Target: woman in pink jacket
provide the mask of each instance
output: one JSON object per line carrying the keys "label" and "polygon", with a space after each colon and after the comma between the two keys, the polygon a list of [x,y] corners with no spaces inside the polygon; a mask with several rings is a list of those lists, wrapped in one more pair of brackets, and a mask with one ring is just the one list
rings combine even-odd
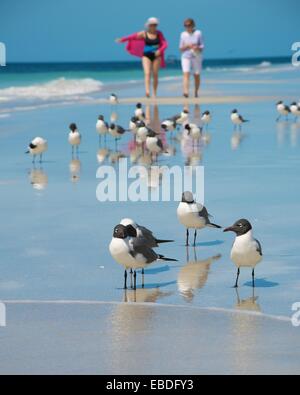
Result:
{"label": "woman in pink jacket", "polygon": [[165,58],[164,54],[168,44],[164,37],[163,33],[158,30],[159,20],[156,18],[149,18],[146,24],[146,31],[139,32],[116,40],[119,43],[123,43],[127,42],[127,51],[132,55],[142,58],[142,62],[145,76],[145,83],[146,97],[150,97],[151,76],[153,76],[153,97],[156,97],[158,86],[158,79],[160,67],[166,67]]}

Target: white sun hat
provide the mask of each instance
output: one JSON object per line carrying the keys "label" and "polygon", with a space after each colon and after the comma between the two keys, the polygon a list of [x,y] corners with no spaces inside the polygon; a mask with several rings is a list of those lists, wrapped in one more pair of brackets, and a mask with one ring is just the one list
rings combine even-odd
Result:
{"label": "white sun hat", "polygon": [[145,25],[147,27],[149,27],[151,25],[159,25],[159,19],[155,17],[152,17],[148,19]]}

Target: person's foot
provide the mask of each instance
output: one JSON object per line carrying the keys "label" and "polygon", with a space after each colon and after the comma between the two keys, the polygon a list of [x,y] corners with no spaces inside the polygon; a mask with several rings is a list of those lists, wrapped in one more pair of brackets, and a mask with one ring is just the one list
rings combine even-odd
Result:
{"label": "person's foot", "polygon": [[146,98],[150,98],[150,93],[146,93]]}
{"label": "person's foot", "polygon": [[199,93],[197,92],[195,92],[195,98],[198,98],[199,97]]}
{"label": "person's foot", "polygon": [[183,97],[188,98],[189,98],[189,94],[185,94],[187,93],[183,94]]}

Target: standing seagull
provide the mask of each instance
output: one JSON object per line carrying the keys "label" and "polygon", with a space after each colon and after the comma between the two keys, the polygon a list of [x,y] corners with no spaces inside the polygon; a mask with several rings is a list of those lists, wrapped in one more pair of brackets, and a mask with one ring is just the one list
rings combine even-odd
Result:
{"label": "standing seagull", "polygon": [[255,286],[255,269],[256,265],[262,261],[263,254],[261,245],[258,240],[254,239],[252,231],[252,226],[249,221],[245,219],[241,219],[232,226],[225,229],[224,232],[234,232],[236,236],[231,252],[231,258],[233,262],[234,262],[238,269],[236,282],[235,287],[236,289],[238,286],[238,282],[240,274],[240,267],[252,267],[252,281],[253,289]]}
{"label": "standing seagull", "polygon": [[110,103],[113,105],[115,105],[119,103],[119,102],[118,98],[116,94],[112,93],[109,98]]}
{"label": "standing seagull", "polygon": [[140,104],[139,102],[136,106],[135,113],[135,117],[139,119],[141,121],[145,119],[145,114],[143,110],[141,102]]}
{"label": "standing seagull", "polygon": [[69,142],[72,147],[72,156],[74,153],[74,148],[76,148],[77,154],[78,156],[78,152],[79,146],[81,142],[81,136],[75,123],[71,123],[69,127],[70,131],[68,139]]}
{"label": "standing seagull", "polygon": [[42,163],[42,159],[43,153],[47,151],[48,149],[48,144],[46,140],[40,137],[35,137],[31,142],[28,147],[28,149],[25,154],[29,154],[33,156],[33,161],[31,162],[35,163],[36,157],[38,155],[40,155],[40,163]]}
{"label": "standing seagull", "polygon": [[116,149],[117,147],[117,140],[121,139],[121,137],[125,134],[126,130],[122,127],[113,123],[109,126],[109,132],[115,139]]}
{"label": "standing seagull", "polygon": [[99,135],[99,144],[101,144],[101,140],[102,136],[105,136],[105,140],[106,142],[106,137],[108,132],[109,126],[107,122],[105,122],[103,114],[102,116],[101,114],[98,118],[96,125],[96,129]]}
{"label": "standing seagull", "polygon": [[136,230],[132,227],[126,227],[122,225],[119,225],[115,227],[112,240],[109,247],[110,252],[115,261],[125,268],[124,277],[124,289],[127,289],[127,270],[134,269],[134,289],[136,289],[136,269],[143,269],[152,263],[161,260],[171,262],[176,260],[167,258],[162,255],[158,255],[150,248],[147,245],[143,238],[138,238]]}
{"label": "standing seagull", "polygon": [[146,141],[146,147],[152,155],[153,159],[157,159],[157,155],[161,154],[162,153],[164,149],[163,144],[161,140],[157,134],[153,130],[149,130],[148,135]]}
{"label": "standing seagull", "polygon": [[279,114],[278,118],[276,120],[277,123],[281,118],[283,116],[287,117],[286,118],[286,121],[288,121],[288,115],[289,115],[291,111],[289,107],[282,102],[284,101],[279,101],[276,105],[277,110]]}
{"label": "standing seagull", "polygon": [[211,113],[209,111],[205,111],[202,115],[201,120],[204,125],[206,125],[206,129],[208,129],[209,124],[211,123],[212,119]]}
{"label": "standing seagull", "polygon": [[298,104],[295,102],[293,102],[290,107],[291,114],[292,113],[295,117],[295,122],[297,122],[297,121],[300,116],[300,104]]}
{"label": "standing seagull", "polygon": [[231,114],[231,120],[235,127],[236,130],[237,126],[239,126],[240,131],[241,129],[243,124],[249,122],[249,120],[245,120],[238,112],[238,110],[234,109]]}
{"label": "standing seagull", "polygon": [[185,226],[187,230],[186,237],[186,246],[189,246],[189,229],[195,229],[194,238],[194,246],[196,246],[197,231],[206,227],[221,229],[221,226],[214,224],[210,222],[210,216],[206,208],[202,205],[195,202],[192,192],[184,192],[182,196],[182,200],[178,207],[177,211],[177,215],[180,223]]}
{"label": "standing seagull", "polygon": [[141,226],[131,219],[127,218],[121,221],[120,224],[124,226],[130,226],[134,227],[137,233],[137,237],[142,238],[144,239],[146,243],[149,248],[155,248],[159,247],[160,244],[167,243],[171,243],[175,241],[171,240],[163,240],[157,239],[154,235],[152,231],[143,226]]}
{"label": "standing seagull", "polygon": [[195,124],[186,124],[185,129],[186,130],[189,137],[193,139],[193,145],[195,141],[196,142],[199,144],[201,137],[202,133],[202,129],[198,126]]}

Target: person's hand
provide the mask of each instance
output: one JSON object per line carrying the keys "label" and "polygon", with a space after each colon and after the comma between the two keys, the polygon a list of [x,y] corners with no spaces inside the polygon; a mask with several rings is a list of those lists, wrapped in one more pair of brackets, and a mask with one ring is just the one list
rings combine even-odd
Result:
{"label": "person's hand", "polygon": [[159,50],[155,52],[156,59],[157,58],[161,56],[161,55],[160,51]]}
{"label": "person's hand", "polygon": [[119,44],[120,43],[123,41],[119,38],[118,38],[114,41]]}

